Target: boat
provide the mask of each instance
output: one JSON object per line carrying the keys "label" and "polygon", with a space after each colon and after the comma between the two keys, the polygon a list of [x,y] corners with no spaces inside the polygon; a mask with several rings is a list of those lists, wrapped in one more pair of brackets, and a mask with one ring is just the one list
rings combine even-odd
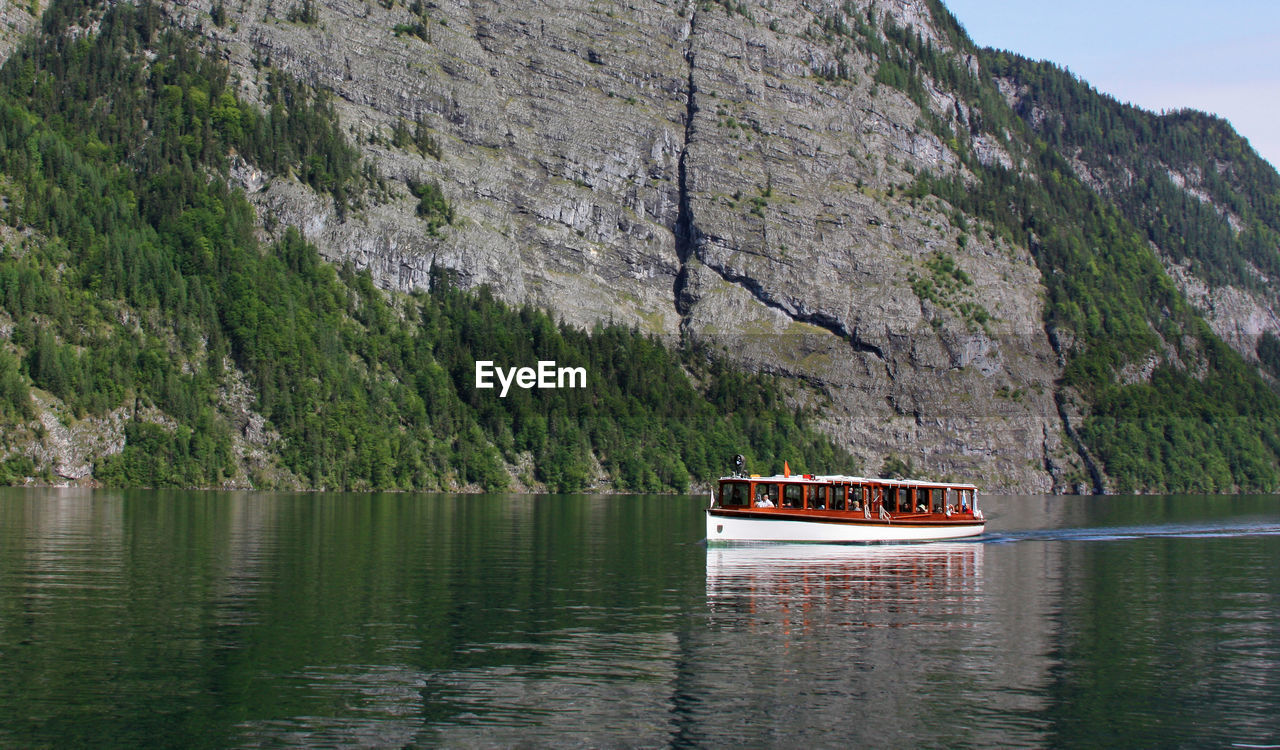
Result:
{"label": "boat", "polygon": [[839,543],[915,542],[964,538],[983,534],[986,521],[978,505],[978,489],[974,484],[837,475],[791,474],[788,469],[783,475],[763,476],[738,473],[720,478],[718,491],[712,494],[706,513],[707,543],[736,542],[812,542]]}

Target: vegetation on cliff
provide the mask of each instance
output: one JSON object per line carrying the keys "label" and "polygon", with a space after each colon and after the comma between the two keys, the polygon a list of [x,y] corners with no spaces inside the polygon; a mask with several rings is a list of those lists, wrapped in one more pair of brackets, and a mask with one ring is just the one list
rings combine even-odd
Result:
{"label": "vegetation on cliff", "polygon": [[[95,464],[94,477],[113,486],[219,486],[250,471],[255,484],[354,489],[508,486],[507,466],[528,463],[523,480],[563,491],[583,490],[603,472],[619,490],[680,491],[717,474],[733,452],[746,452],[758,468],[850,467],[850,459],[812,429],[769,380],[736,372],[702,351],[675,352],[633,330],[603,325],[590,333],[560,324],[533,308],[512,309],[485,294],[464,294],[438,274],[430,294],[393,298],[376,289],[367,273],[330,266],[294,228],[266,247],[259,243],[253,209],[226,181],[234,155],[273,173],[292,173],[343,206],[353,201],[361,189],[359,161],[340,133],[323,96],[278,73],[270,74],[265,113],[237,96],[224,66],[199,53],[189,35],[164,27],[154,7],[58,1],[46,16],[44,33],[13,55],[0,73],[0,181],[7,238],[0,261],[0,305],[11,334],[0,347],[0,419],[9,438],[42,430],[33,420],[32,391],[56,398],[71,420],[125,414],[125,447]],[[529,366],[542,359],[587,369],[588,387],[580,390],[514,390],[505,397],[474,387],[476,358]],[[249,386],[254,411],[266,418],[259,446],[269,454],[255,465],[246,464],[229,395],[239,383]],[[18,481],[35,466],[11,448],[0,481]],[[431,214],[447,221],[448,205],[437,187],[418,195]]]}
{"label": "vegetation on cliff", "polygon": [[1151,242],[1212,285],[1228,284],[1268,292],[1268,280],[1280,276],[1280,177],[1224,119],[1188,109],[1157,115],[1100,93],[1063,69],[1046,62],[1034,62],[1008,53],[986,50],[982,61],[992,76],[1008,81],[1019,93],[1014,111],[1050,149],[1062,154],[1077,154],[1120,212]]}
{"label": "vegetation on cliff", "polygon": [[[1090,410],[1080,433],[1121,491],[1273,491],[1280,483],[1280,397],[1246,361],[1213,334],[1168,277],[1151,244],[1207,272],[1209,280],[1256,288],[1258,268],[1270,275],[1279,258],[1274,206],[1280,205],[1280,178],[1222,122],[1193,112],[1157,116],[1113,101],[1049,63],[1032,63],[1009,53],[983,50],[982,63],[991,77],[1011,79],[1025,93],[1014,117],[990,80],[955,86],[970,95],[967,105],[989,122],[1018,133],[1029,147],[1028,164],[1016,170],[982,162],[971,152],[959,151],[978,180],[919,178],[913,194],[935,194],[965,214],[988,222],[993,232],[1031,248],[1047,288],[1046,324],[1066,359],[1063,383],[1085,396]],[[1235,233],[1222,213],[1183,192],[1155,164],[1178,164],[1199,175],[1247,225]],[[1079,153],[1110,170],[1140,175],[1128,188],[1097,192],[1080,179],[1063,153]],[[978,53],[953,22],[951,42]],[[1134,383],[1133,373],[1146,369],[1146,377]],[[951,16],[935,2],[935,16]],[[1213,165],[1232,164],[1225,176]]]}
{"label": "vegetation on cliff", "polygon": [[[436,272],[430,292],[394,297],[378,290],[367,273],[327,264],[296,230],[274,231],[268,244],[248,202],[228,181],[248,166],[301,182],[330,199],[340,222],[368,201],[408,194],[430,243],[457,232],[471,217],[453,210],[459,187],[430,173],[393,187],[345,139],[328,95],[279,72],[255,55],[257,86],[239,86],[222,63],[201,53],[199,36],[174,30],[154,6],[56,0],[37,35],[0,69],[0,331],[1,483],[49,468],[32,461],[51,413],[66,423],[97,419],[125,437],[123,451],[106,451],[93,470],[99,480],[121,486],[200,486],[239,482],[333,488],[503,487],[514,470],[524,483],[574,491],[605,475],[621,489],[678,490],[716,473],[724,457],[742,450],[758,469],[852,467],[786,400],[776,380],[738,373],[704,349],[672,350],[626,327],[565,327],[538,310],[505,306],[483,290],[465,294]],[[939,1],[931,0],[932,29],[900,27],[874,4],[829,5],[798,33],[808,44],[830,47],[809,69],[823,87],[892,97],[906,108],[919,134],[957,156],[961,170],[908,163],[915,184],[892,183],[864,194],[901,205],[919,204],[957,234],[954,248],[939,249],[906,275],[909,293],[978,333],[1001,323],[984,304],[981,275],[962,268],[966,248],[1028,248],[1045,285],[1044,326],[1064,366],[1052,388],[1063,420],[1079,405],[1083,419],[1070,434],[1117,489],[1149,491],[1273,490],[1280,486],[1280,338],[1263,334],[1255,348],[1261,370],[1217,338],[1164,270],[1173,261],[1211,284],[1229,284],[1275,300],[1269,283],[1280,271],[1280,177],[1220,120],[1188,111],[1157,116],[1108,99],[1056,66],[975,47]],[[474,384],[476,358],[511,367],[549,360],[588,371],[586,390],[477,390]],[[443,146],[421,115],[394,124],[390,144],[440,161]],[[698,11],[755,24],[743,3],[699,2]],[[316,25],[316,5],[306,1],[287,14],[292,24]],[[769,180],[748,211],[765,229]],[[401,31],[429,40],[431,19],[414,3],[421,26]],[[747,128],[718,103],[726,128]],[[227,10],[218,3],[212,20],[222,26]]]}
{"label": "vegetation on cliff", "polygon": [[[913,200],[935,195],[951,207],[957,227],[982,226],[992,237],[1031,249],[1046,287],[1045,325],[1066,363],[1061,384],[1083,396],[1087,412],[1079,434],[1119,491],[1271,491],[1280,485],[1280,398],[1252,366],[1215,336],[1167,275],[1153,244],[1209,281],[1257,289],[1279,271],[1280,179],[1223,121],[1189,111],[1158,116],[1107,98],[1051,63],[1035,63],[1006,52],[978,49],[939,1],[929,5],[945,45],[848,3],[824,16],[810,33],[832,43],[851,44],[879,61],[875,81],[902,91],[922,109],[921,125],[941,137],[960,158],[968,174],[945,177],[921,173],[906,194]],[[916,296],[941,305],[964,279],[947,274],[946,258],[936,257],[928,264],[934,275],[911,277]],[[990,133],[1023,162],[1015,166],[980,158],[973,146],[974,137]],[[1200,180],[1219,205],[1198,199],[1170,179],[1172,165]],[[1085,184],[1065,154],[1075,155],[1111,181],[1098,190]],[[939,117],[931,100],[935,86],[957,97],[950,111]],[[1003,78],[1019,93],[1012,107],[995,82]],[[1264,365],[1273,359],[1269,338],[1258,344]],[[971,55],[980,66],[961,65],[963,55]]]}

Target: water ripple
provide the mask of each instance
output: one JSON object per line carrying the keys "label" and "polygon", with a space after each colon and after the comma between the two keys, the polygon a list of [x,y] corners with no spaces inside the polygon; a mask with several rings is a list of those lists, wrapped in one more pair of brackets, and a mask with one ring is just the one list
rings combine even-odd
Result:
{"label": "water ripple", "polygon": [[993,532],[979,537],[975,541],[986,544],[1003,544],[1032,541],[1127,541],[1156,538],[1212,539],[1236,537],[1263,537],[1280,535],[1280,523],[1269,521],[1247,521],[1243,522],[1212,522],[1197,524],[1163,524],[1077,528],[1057,528]]}

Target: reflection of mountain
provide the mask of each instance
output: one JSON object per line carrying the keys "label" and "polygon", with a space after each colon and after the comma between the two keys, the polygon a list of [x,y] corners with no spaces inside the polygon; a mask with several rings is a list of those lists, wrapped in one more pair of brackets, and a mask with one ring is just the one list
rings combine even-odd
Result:
{"label": "reflection of mountain", "polygon": [[[122,518],[120,496],[107,493],[96,495],[76,490],[31,489],[6,491],[0,499],[0,528],[22,530],[25,534],[0,538],[0,610],[15,616],[5,624],[18,628],[4,634],[20,642],[75,643],[75,635],[67,633],[67,628],[49,624],[49,618],[67,617],[74,625],[96,618],[117,628],[122,623],[124,599],[119,594],[128,573],[122,559],[127,530]],[[5,641],[0,639],[0,653],[13,657],[4,647]]]}
{"label": "reflection of mountain", "polygon": [[703,524],[699,499],[554,497],[0,491],[0,747],[191,744],[217,746],[674,747],[1059,747],[1265,744],[1280,734],[1277,718],[1277,546],[1275,498],[993,498],[993,529],[982,541],[896,546],[769,545],[707,548],[696,543]]}

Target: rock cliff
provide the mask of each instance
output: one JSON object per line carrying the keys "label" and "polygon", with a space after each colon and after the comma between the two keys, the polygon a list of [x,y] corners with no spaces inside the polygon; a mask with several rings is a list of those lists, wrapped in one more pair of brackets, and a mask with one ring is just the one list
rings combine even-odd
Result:
{"label": "rock cliff", "polygon": [[47,0],[32,0],[28,2],[6,2],[0,5],[0,60],[8,57],[20,40],[34,28],[40,15],[48,5]]}
{"label": "rock cliff", "polygon": [[[846,3],[796,1],[756,3],[571,1],[397,3],[323,0],[294,7],[276,0],[197,2],[169,2],[165,9],[227,59],[247,96],[261,91],[268,65],[335,93],[342,126],[392,188],[393,196],[341,217],[330,200],[289,179],[268,179],[247,167],[236,173],[269,227],[298,225],[332,260],[351,259],[389,289],[424,287],[433,265],[456,270],[466,285],[488,284],[505,300],[531,302],[577,324],[614,319],[672,338],[687,336],[715,342],[749,367],[796,379],[798,398],[821,410],[826,430],[865,463],[856,469],[872,474],[895,458],[932,477],[978,478],[991,490],[1042,492],[1086,488],[1088,478],[1055,391],[1062,365],[1044,329],[1041,276],[1029,252],[935,198],[914,196],[906,190],[917,173],[964,174],[954,149],[925,125],[926,117],[955,118],[958,98],[927,78],[929,107],[876,80],[876,60],[846,38],[814,33],[837,13],[905,27],[972,69],[974,59],[949,48],[924,0]],[[429,232],[404,184],[436,179],[457,213],[452,226]],[[423,129],[438,146],[439,157],[392,144],[396,126]],[[985,159],[1011,165],[1017,156],[983,135],[974,142]]]}

